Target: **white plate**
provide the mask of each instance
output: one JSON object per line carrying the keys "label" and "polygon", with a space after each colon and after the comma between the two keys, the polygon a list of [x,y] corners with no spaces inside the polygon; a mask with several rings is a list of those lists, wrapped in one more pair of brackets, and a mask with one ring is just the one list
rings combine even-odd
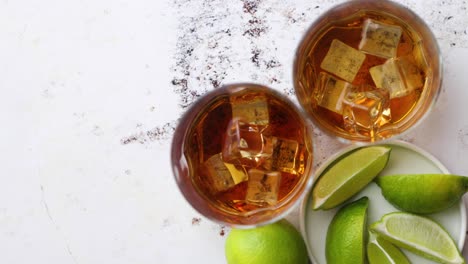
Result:
{"label": "white plate", "polygon": [[[449,171],[434,157],[425,151],[408,143],[398,141],[398,142],[387,143],[382,145],[390,145],[392,148],[388,164],[381,174],[386,175],[404,173],[449,173]],[[328,225],[339,208],[337,208],[326,211],[321,210],[317,211],[312,210],[310,204],[311,196],[309,192],[301,206],[301,214],[300,219],[301,231],[306,241],[310,258],[314,264],[326,264],[325,251],[325,244]],[[463,248],[466,234],[466,210],[462,198],[460,203],[440,213],[429,215],[429,217],[440,223],[449,233],[457,244],[460,250]],[[368,222],[370,224],[380,219],[384,214],[398,210],[388,203],[381,194],[380,188],[373,182],[354,197],[353,200],[357,199],[363,196],[369,197]],[[331,158],[316,171],[315,176],[320,175],[326,167],[336,159],[346,153],[359,147],[360,146],[351,146],[339,152]],[[435,263],[408,252],[404,251],[412,263]]]}

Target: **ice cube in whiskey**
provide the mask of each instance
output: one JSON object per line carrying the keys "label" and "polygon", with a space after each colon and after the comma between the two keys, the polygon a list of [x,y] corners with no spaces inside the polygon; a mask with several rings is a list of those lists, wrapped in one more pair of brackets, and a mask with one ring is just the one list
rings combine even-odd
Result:
{"label": "ice cube in whiskey", "polygon": [[298,175],[304,172],[304,146],[299,144],[296,140],[286,139],[276,137],[272,137],[267,139],[266,149],[271,153],[270,157],[266,158],[263,164],[263,168],[272,171],[279,171],[289,173],[294,175]]}
{"label": "ice cube in whiskey", "polygon": [[344,98],[348,92],[353,86],[349,83],[338,79],[326,73],[322,72],[319,75],[319,81],[317,89],[315,91],[314,96],[316,103],[320,106],[325,108],[338,114],[342,114],[342,102]]}
{"label": "ice cube in whiskey", "polygon": [[202,167],[203,170],[204,180],[205,181],[203,185],[213,194],[225,191],[244,181],[248,180],[248,175],[244,167],[240,164],[233,164],[227,163],[223,161],[221,153],[220,153],[213,156],[206,160]]}
{"label": "ice cube in whiskey", "polygon": [[264,151],[265,140],[266,140],[262,132],[265,127],[245,123],[237,118],[233,118],[229,124],[226,133],[222,152],[223,156],[223,160],[229,162],[238,159],[246,165],[256,167],[261,160],[261,158],[269,154]]}
{"label": "ice cube in whiskey", "polygon": [[401,27],[395,25],[391,25],[371,19],[366,19],[363,25],[362,36],[361,41],[359,45],[359,50],[372,55],[385,58],[391,58],[396,57],[397,53],[398,46],[402,32]]}
{"label": "ice cube in whiskey", "polygon": [[259,95],[255,95],[249,94],[250,95],[236,96],[234,95],[230,96],[230,101],[232,109],[232,113],[233,119],[237,119],[248,124],[256,125],[260,126],[264,126],[268,125],[269,121],[269,112],[267,98],[263,96]]}
{"label": "ice cube in whiskey", "polygon": [[254,204],[259,206],[274,205],[278,202],[278,196],[279,188],[281,180],[281,173],[277,171],[267,171],[256,169],[252,169],[248,171],[249,179],[247,185],[246,202],[250,204]]}
{"label": "ice cube in whiskey", "polygon": [[375,134],[381,126],[387,123],[391,120],[390,101],[388,91],[381,89],[377,89],[361,91],[354,89],[348,93],[343,102],[343,114],[344,128],[349,132],[368,136],[375,137]]}
{"label": "ice cube in whiskey", "polygon": [[377,88],[382,88],[389,91],[391,99],[406,96],[414,90],[423,86],[423,80],[420,69],[405,58],[401,58],[391,59],[387,60],[384,64],[373,67],[369,70],[371,76]]}
{"label": "ice cube in whiskey", "polygon": [[353,82],[354,79],[365,59],[365,54],[342,42],[335,38],[331,43],[330,47],[327,53],[320,66],[324,70],[337,76],[348,82]]}
{"label": "ice cube in whiskey", "polygon": [[402,78],[405,84],[407,90],[412,91],[419,88],[422,88],[424,84],[423,76],[422,72],[419,67],[418,67],[405,57],[400,57],[395,59],[397,65],[400,72]]}

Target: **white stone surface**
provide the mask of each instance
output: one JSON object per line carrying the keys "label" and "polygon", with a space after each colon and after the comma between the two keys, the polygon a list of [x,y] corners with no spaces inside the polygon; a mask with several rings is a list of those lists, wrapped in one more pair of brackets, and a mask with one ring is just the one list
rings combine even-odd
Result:
{"label": "white stone surface", "polygon": [[[169,160],[171,135],[178,118],[198,96],[225,83],[244,81],[263,83],[281,91],[294,100],[291,78],[292,56],[302,34],[309,24],[328,7],[342,1],[332,0],[323,1],[255,0],[232,1],[216,0],[120,0],[116,1],[0,0],[0,137],[1,182],[0,187],[0,263],[142,263],[224,263],[224,242],[228,229],[205,219],[192,209],[180,194],[173,178]],[[445,66],[445,77],[441,96],[432,114],[423,123],[404,138],[434,154],[454,173],[468,175],[468,118],[466,112],[468,77],[465,70],[468,59],[468,22],[466,1],[406,0],[400,2],[414,10],[428,23],[439,41]],[[343,145],[316,131],[316,163],[320,162]],[[287,217],[296,225],[298,216],[296,211]]]}

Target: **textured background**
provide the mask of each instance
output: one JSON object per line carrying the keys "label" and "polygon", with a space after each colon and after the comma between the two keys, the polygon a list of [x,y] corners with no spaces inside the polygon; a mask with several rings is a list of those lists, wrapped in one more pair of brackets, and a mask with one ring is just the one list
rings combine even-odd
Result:
{"label": "textured background", "polygon": [[[7,263],[142,263],[224,263],[224,240],[229,229],[206,220],[191,208],[177,190],[169,163],[170,141],[179,116],[202,94],[227,83],[246,81],[261,83],[276,89],[295,100],[291,76],[293,53],[303,33],[313,20],[331,6],[342,1],[242,0],[175,0],[171,1],[129,0],[77,0],[73,1],[45,0],[0,0],[0,121],[2,125],[0,147],[1,172],[0,197],[0,263]],[[468,175],[468,118],[465,105],[468,98],[466,63],[468,59],[468,29],[467,2],[462,0],[400,1],[420,15],[432,29],[439,43],[445,68],[444,83],[439,101],[432,113],[421,126],[402,138],[424,148],[436,156],[454,173]],[[316,165],[343,146],[315,129]],[[287,217],[297,225],[297,210]]]}

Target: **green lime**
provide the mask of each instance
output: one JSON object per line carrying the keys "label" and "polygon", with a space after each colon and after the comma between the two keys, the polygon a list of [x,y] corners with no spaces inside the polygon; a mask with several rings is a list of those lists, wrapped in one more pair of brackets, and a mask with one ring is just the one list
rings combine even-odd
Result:
{"label": "green lime", "polygon": [[275,223],[251,229],[232,229],[229,234],[226,241],[225,248],[226,259],[228,264],[307,264],[309,260],[305,243],[300,233],[286,220],[282,220]]}
{"label": "green lime", "polygon": [[452,264],[460,264],[465,262],[453,240],[444,228],[436,222],[428,218],[413,214],[402,212],[395,212],[384,215],[379,221],[372,224],[370,228],[372,232],[376,233],[397,246],[408,250],[422,256],[436,261],[441,263]]}
{"label": "green lime", "polygon": [[366,256],[365,253],[365,245],[367,237],[367,232],[366,228],[367,220],[367,209],[369,204],[369,200],[367,197],[363,197],[358,200],[346,205],[339,210],[332,220],[328,228],[326,240],[326,258],[328,264],[340,263],[341,264],[356,264],[365,263]]}
{"label": "green lime", "polygon": [[467,191],[468,183],[468,178],[461,176],[445,174],[405,174],[403,175],[397,175],[381,176],[377,177],[376,182],[380,186],[382,193],[386,200],[396,207],[404,211],[421,214],[428,214],[438,212],[448,208],[455,204],[463,195]]}
{"label": "green lime", "polygon": [[369,264],[410,264],[408,259],[401,250],[389,242],[379,236],[374,236],[372,240],[368,243],[367,248],[367,255]]}
{"label": "green lime", "polygon": [[377,176],[379,172],[383,170],[387,163],[392,148],[385,146],[373,146],[371,147],[364,147],[357,150],[339,160],[333,164],[319,177],[317,182],[314,186],[312,192],[312,207],[314,210],[319,209],[328,209],[336,207],[360,191]]}

